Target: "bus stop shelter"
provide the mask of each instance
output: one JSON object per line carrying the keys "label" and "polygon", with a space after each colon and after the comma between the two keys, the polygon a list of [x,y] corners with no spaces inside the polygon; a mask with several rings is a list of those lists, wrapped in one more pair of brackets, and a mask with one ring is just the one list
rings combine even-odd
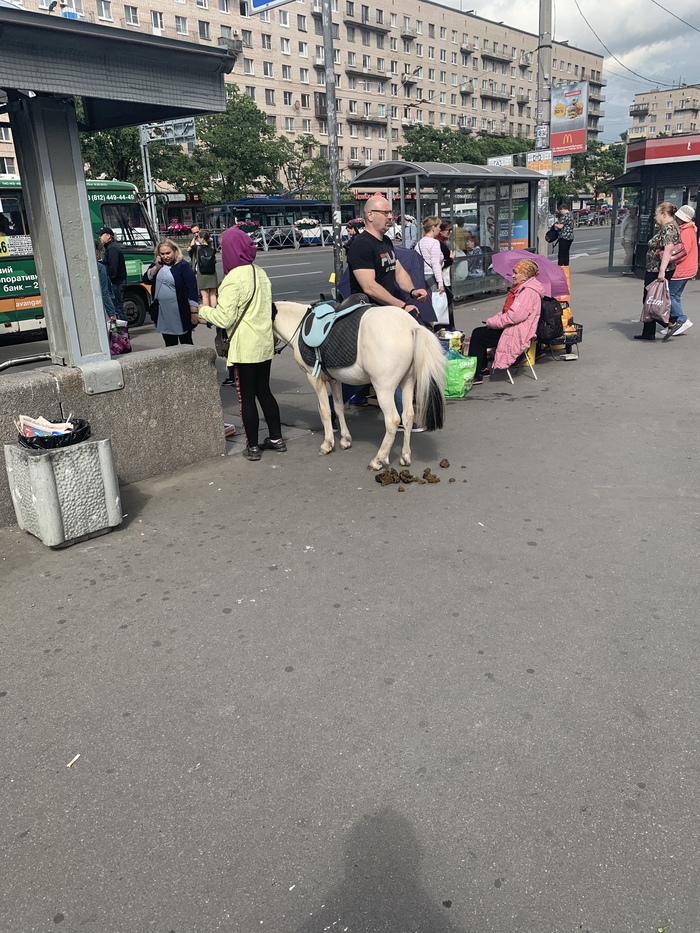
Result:
{"label": "bus stop shelter", "polygon": [[[29,223],[53,366],[41,372],[4,374],[0,381],[0,408],[10,415],[0,426],[0,439],[13,440],[11,416],[26,407],[51,419],[72,412],[92,421],[94,433],[111,436],[121,481],[129,482],[221,453],[224,449],[223,424],[212,350],[172,351],[152,351],[111,360],[100,292],[74,98],[82,98],[81,129],[101,130],[226,110],[225,74],[231,72],[237,56],[227,47],[209,48],[176,40],[1,6],[0,106],[8,111]],[[197,411],[189,411],[187,399],[200,397]],[[171,77],[175,73],[187,77],[176,88]],[[6,488],[0,488],[0,501],[10,500]],[[0,523],[10,517],[0,506]],[[172,379],[165,388],[160,385],[169,373]]]}
{"label": "bus stop shelter", "polygon": [[394,203],[401,217],[414,216],[419,229],[423,218],[434,215],[462,221],[469,235],[475,238],[475,249],[468,254],[459,252],[452,269],[452,287],[456,300],[502,288],[502,278],[491,271],[492,252],[517,248],[536,251],[539,217],[540,212],[547,213],[547,202],[539,196],[542,175],[530,169],[456,163],[385,161],[375,163],[360,171],[353,180],[353,187],[398,189],[398,198]]}

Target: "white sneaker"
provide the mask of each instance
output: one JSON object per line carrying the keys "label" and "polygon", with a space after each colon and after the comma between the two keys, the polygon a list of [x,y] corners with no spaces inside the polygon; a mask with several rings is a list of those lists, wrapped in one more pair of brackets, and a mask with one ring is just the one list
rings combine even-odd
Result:
{"label": "white sneaker", "polygon": [[686,332],[689,328],[693,326],[693,322],[687,319],[679,328],[675,333],[674,336],[677,336]]}
{"label": "white sneaker", "polygon": [[660,330],[659,333],[662,337],[665,337],[668,333],[669,329],[670,328],[666,327]]}

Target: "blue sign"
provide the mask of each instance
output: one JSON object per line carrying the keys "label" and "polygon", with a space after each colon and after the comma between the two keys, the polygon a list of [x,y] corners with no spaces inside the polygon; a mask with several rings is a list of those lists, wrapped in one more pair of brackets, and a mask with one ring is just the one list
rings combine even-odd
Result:
{"label": "blue sign", "polygon": [[288,3],[294,2],[294,0],[248,0],[251,14],[259,13],[270,9],[274,7],[285,5]]}

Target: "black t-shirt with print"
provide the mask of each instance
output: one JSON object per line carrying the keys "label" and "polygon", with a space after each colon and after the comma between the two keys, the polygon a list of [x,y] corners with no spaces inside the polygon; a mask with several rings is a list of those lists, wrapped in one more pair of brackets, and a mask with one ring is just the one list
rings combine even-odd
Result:
{"label": "black t-shirt with print", "polygon": [[348,252],[348,262],[350,273],[350,289],[352,294],[363,292],[355,277],[354,270],[359,269],[372,269],[375,274],[375,281],[393,295],[395,284],[396,256],[391,240],[385,236],[380,241],[369,232],[365,231],[354,237],[352,247]]}

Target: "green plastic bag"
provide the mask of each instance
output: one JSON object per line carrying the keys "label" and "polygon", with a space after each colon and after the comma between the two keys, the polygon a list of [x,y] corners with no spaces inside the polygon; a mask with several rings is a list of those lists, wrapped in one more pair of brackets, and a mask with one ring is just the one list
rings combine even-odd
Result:
{"label": "green plastic bag", "polygon": [[471,390],[476,371],[477,357],[465,357],[454,349],[449,349],[447,355],[446,369],[445,398],[462,398]]}

